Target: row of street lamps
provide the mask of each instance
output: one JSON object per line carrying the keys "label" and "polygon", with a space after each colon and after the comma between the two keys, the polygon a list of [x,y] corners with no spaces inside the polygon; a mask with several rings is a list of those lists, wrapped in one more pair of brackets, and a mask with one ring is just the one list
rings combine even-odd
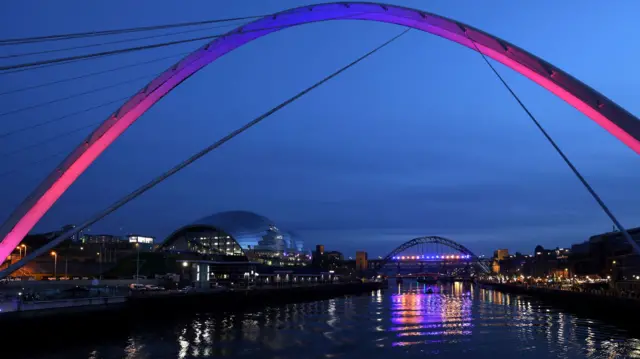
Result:
{"label": "row of street lamps", "polygon": [[[22,244],[16,248],[19,250],[20,258],[21,260],[25,255],[26,257],[27,250],[27,246],[24,244]],[[23,253],[24,250],[24,255]]]}
{"label": "row of street lamps", "polygon": [[[140,252],[139,243],[135,244],[137,250],[136,271],[136,283],[138,283],[139,274]],[[57,263],[58,253],[55,251],[51,251],[50,255],[54,258],[54,278],[57,278]],[[26,244],[22,244],[16,248],[20,251],[20,259],[26,256],[27,248]],[[65,255],[65,277],[69,276],[68,275],[68,259]],[[102,261],[103,260],[99,259],[100,267],[100,276],[102,276]],[[96,256],[100,257],[101,253],[96,251]]]}
{"label": "row of street lamps", "polygon": [[[54,278],[57,278],[57,260],[58,254],[55,250],[50,253],[54,258]],[[68,257],[69,256],[65,255],[65,278],[68,278]],[[100,266],[100,276],[102,276],[102,269],[101,271],[102,265],[102,261],[101,259],[99,260]],[[101,252],[96,252],[96,256],[100,257]]]}

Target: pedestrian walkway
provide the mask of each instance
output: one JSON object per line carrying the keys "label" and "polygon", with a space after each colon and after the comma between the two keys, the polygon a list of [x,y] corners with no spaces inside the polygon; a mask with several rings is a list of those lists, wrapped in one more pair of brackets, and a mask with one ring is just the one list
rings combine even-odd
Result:
{"label": "pedestrian walkway", "polygon": [[18,311],[37,310],[58,308],[75,307],[94,305],[102,305],[120,303],[124,303],[127,298],[123,296],[111,296],[107,297],[97,297],[85,298],[67,299],[46,301],[20,302],[16,299],[6,300],[4,302],[0,302],[0,313],[13,312]]}

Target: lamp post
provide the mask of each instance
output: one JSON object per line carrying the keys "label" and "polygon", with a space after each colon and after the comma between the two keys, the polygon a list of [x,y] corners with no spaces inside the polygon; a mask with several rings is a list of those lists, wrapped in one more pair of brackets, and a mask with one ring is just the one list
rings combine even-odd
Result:
{"label": "lamp post", "polygon": [[[27,248],[25,244],[22,244],[17,247],[17,248],[19,251],[20,259],[21,259],[26,256],[26,250]],[[23,252],[24,250],[24,254]]]}
{"label": "lamp post", "polygon": [[102,277],[102,262],[101,253],[99,252],[97,252],[98,259],[99,265],[99,278],[101,281]]}
{"label": "lamp post", "polygon": [[51,254],[54,258],[54,279],[58,278],[57,277],[57,253],[54,251],[52,251]]}
{"label": "lamp post", "polygon": [[139,243],[136,243],[137,252],[136,269],[136,284],[139,284],[139,262],[140,258],[139,256],[140,252]]}

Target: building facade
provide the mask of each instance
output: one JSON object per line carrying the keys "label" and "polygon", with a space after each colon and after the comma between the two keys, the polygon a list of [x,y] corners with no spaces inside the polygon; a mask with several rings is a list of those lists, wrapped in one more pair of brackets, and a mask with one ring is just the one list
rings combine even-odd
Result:
{"label": "building facade", "polygon": [[[640,255],[636,254],[631,246],[620,232],[614,231],[599,234],[592,236],[585,242],[573,245],[571,252],[570,259],[572,270],[575,274],[580,275],[598,276],[602,278],[609,278],[615,281],[631,280],[640,276]],[[640,227],[627,229],[633,240],[640,243]]]}
{"label": "building facade", "polygon": [[[293,237],[291,232],[282,231],[275,225],[273,221],[263,216],[247,211],[228,211],[214,214],[200,219],[187,226],[181,228],[169,236],[159,248],[165,250],[170,249],[168,243],[173,243],[178,235],[187,236],[186,242],[177,242],[170,245],[177,246],[185,250],[188,244],[200,246],[202,251],[206,247],[210,248],[217,247],[213,250],[218,253],[221,246],[232,246],[228,248],[223,248],[225,253],[230,250],[236,255],[249,251],[286,253],[302,251],[303,245],[302,241]],[[229,239],[229,244],[218,239]],[[202,244],[196,244],[199,240]]]}
{"label": "building facade", "polygon": [[263,265],[280,267],[305,266],[310,263],[310,256],[297,250],[301,245],[301,241],[294,241],[289,233],[284,233],[269,219],[251,212],[241,211],[231,211],[218,213],[201,219],[180,228],[173,233],[161,244],[157,247],[156,252],[169,252],[180,255],[191,263],[197,260],[207,264],[209,273],[216,273],[216,276],[233,276],[229,269],[234,267],[238,271],[243,271],[246,265]]}
{"label": "building facade", "polygon": [[363,271],[368,269],[368,259],[367,252],[361,251],[357,251],[356,254],[356,270],[359,271]]}

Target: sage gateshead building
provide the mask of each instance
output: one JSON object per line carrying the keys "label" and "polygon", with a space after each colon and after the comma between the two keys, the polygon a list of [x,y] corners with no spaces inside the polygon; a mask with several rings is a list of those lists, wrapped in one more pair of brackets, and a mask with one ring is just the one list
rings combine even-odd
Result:
{"label": "sage gateshead building", "polygon": [[300,269],[310,263],[310,256],[302,253],[303,243],[289,233],[281,231],[269,218],[245,211],[229,211],[214,214],[182,227],[173,232],[155,251],[167,253],[175,259],[178,272],[186,280],[190,280],[195,287],[207,287],[214,283],[233,286],[242,283],[261,281],[263,276],[267,276],[267,272],[277,267],[289,267],[289,271]]}
{"label": "sage gateshead building", "polygon": [[268,253],[285,256],[301,253],[303,249],[303,243],[289,232],[281,231],[269,218],[247,211],[228,211],[214,214],[200,219],[175,231],[159,246],[158,250],[185,253],[222,257],[230,256],[245,257],[253,253]]}

